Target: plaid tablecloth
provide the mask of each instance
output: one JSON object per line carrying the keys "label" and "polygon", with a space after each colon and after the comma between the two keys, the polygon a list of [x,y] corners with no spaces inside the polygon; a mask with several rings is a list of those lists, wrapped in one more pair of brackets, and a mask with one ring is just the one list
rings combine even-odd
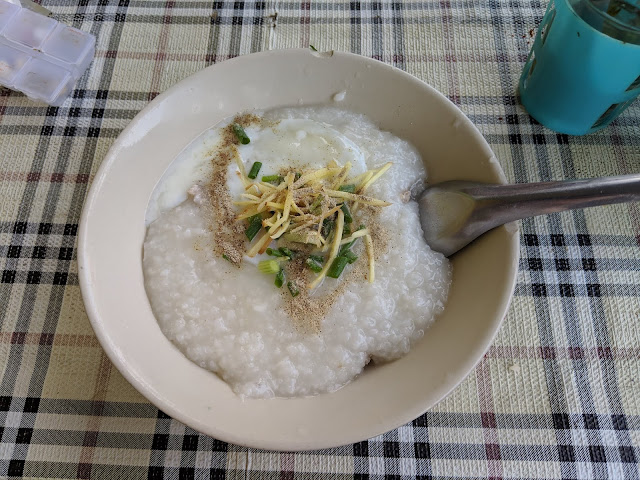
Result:
{"label": "plaid tablecloth", "polygon": [[413,422],[369,441],[330,450],[294,454],[251,450],[201,435],[157,410],[130,386],[108,360],[92,332],[79,292],[75,246],[79,217],[86,192],[110,145],[135,114],[161,91],[210,64],[259,50],[309,46],[354,52],[392,64],[428,82],[455,102],[479,128],[492,146],[510,182],[527,182],[639,172],[640,168],[640,102],[631,107],[612,126],[586,137],[570,137],[549,131],[529,118],[519,103],[515,85],[546,5],[536,0],[490,0],[289,2],[273,1],[44,0],[58,19],[97,36],[97,57],[62,107],[37,106],[20,94],[0,89],[0,436],[0,476],[37,478],[315,478],[323,474],[337,478],[377,478],[640,479],[640,205],[628,204],[551,215],[523,221],[520,270],[513,302],[499,335],[479,366],[447,399]]}

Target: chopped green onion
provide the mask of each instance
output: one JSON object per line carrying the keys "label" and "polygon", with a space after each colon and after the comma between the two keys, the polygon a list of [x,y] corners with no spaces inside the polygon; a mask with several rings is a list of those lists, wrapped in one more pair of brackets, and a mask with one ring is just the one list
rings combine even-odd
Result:
{"label": "chopped green onion", "polygon": [[354,240],[346,244],[341,246],[338,253],[338,256],[342,256],[345,252],[350,250],[350,249],[355,243],[357,239],[354,239]]}
{"label": "chopped green onion", "polygon": [[343,252],[341,256],[345,257],[347,260],[349,264],[353,264],[358,258],[358,256],[350,250],[347,250]]}
{"label": "chopped green onion", "polygon": [[346,244],[341,246],[338,253],[338,256],[342,256],[345,252],[350,250],[357,240],[357,238],[352,241]]}
{"label": "chopped green onion", "polygon": [[272,256],[278,257],[282,257],[285,256],[281,251],[277,249],[275,250],[271,248],[267,248],[266,250],[266,254]]}
{"label": "chopped green onion", "polygon": [[225,254],[223,254],[222,257],[224,259],[232,263],[233,263],[231,259]]}
{"label": "chopped green onion", "polygon": [[281,247],[277,250],[284,256],[291,258],[295,255],[295,252],[286,247]]}
{"label": "chopped green onion", "polygon": [[262,218],[260,214],[257,214],[249,218],[249,225],[245,232],[246,236],[251,242],[257,234],[262,228]]}
{"label": "chopped green onion", "polygon": [[287,281],[287,286],[292,296],[292,297],[296,297],[299,293],[299,291],[295,283],[294,283],[290,281],[288,283]]}
{"label": "chopped green onion", "polygon": [[310,257],[306,260],[307,267],[308,266],[313,272],[317,273],[321,272],[323,268],[322,264],[318,262]]}
{"label": "chopped green onion", "polygon": [[272,183],[280,183],[283,181],[283,177],[279,175],[269,175],[261,177],[263,182]]}
{"label": "chopped green onion", "polygon": [[294,176],[294,181],[295,181],[299,180],[302,175],[298,172],[296,172]]}
{"label": "chopped green onion", "polygon": [[334,226],[335,221],[329,218],[325,218],[323,221],[322,232],[321,230],[322,234],[327,239],[329,235],[332,231]]}
{"label": "chopped green onion", "polygon": [[[353,246],[358,239],[358,237],[350,242],[341,246],[339,251],[337,256],[341,256]],[[360,225],[356,231],[366,228],[364,225]]]}
{"label": "chopped green onion", "polygon": [[347,223],[352,223],[353,219],[353,218],[349,209],[346,203],[346,202],[342,204],[341,209],[343,211],[344,215],[344,222]]}
{"label": "chopped green onion", "polygon": [[274,283],[277,288],[281,288],[284,283],[285,279],[285,276],[284,269],[281,269],[276,275]]}
{"label": "chopped green onion", "polygon": [[315,48],[314,46],[310,44],[309,47],[312,51],[317,52],[316,46]]}
{"label": "chopped green onion", "polygon": [[313,213],[319,209],[324,198],[322,195],[318,195],[314,200],[309,208],[309,210]]}
{"label": "chopped green onion", "polygon": [[324,258],[323,256],[319,255],[309,255],[309,258],[321,264],[323,264],[325,259]]}
{"label": "chopped green onion", "polygon": [[260,272],[267,274],[277,274],[280,270],[280,266],[277,260],[263,260],[258,263],[258,268]]}
{"label": "chopped green onion", "polygon": [[356,185],[354,184],[347,184],[345,185],[341,185],[338,190],[341,191],[351,193],[355,193],[356,187]]}
{"label": "chopped green onion", "polygon": [[333,262],[327,272],[327,276],[333,278],[339,278],[343,271],[346,265],[349,263],[347,258],[344,256],[338,256]]}
{"label": "chopped green onion", "polygon": [[256,179],[257,176],[262,166],[262,162],[254,162],[247,176],[251,179]]}
{"label": "chopped green onion", "polygon": [[241,144],[245,145],[250,143],[250,140],[242,126],[235,122],[232,126],[233,131],[236,136],[238,140]]}

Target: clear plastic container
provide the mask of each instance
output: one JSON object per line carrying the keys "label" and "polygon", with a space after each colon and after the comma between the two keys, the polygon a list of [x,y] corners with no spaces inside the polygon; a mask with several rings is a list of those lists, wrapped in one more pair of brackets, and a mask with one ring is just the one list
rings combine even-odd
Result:
{"label": "clear plastic container", "polygon": [[25,93],[28,97],[52,105],[59,105],[66,99],[76,82],[90,64],[95,54],[95,37],[91,35],[4,0],[0,0],[0,85]]}

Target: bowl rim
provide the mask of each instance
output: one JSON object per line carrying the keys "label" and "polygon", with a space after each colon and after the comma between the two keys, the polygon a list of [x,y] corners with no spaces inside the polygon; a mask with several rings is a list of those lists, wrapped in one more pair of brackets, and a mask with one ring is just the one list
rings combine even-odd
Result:
{"label": "bowl rim", "polygon": [[[121,132],[109,149],[95,175],[94,180],[86,197],[80,220],[78,239],[78,274],[80,288],[86,311],[93,329],[102,347],[110,360],[129,383],[150,402],[173,418],[201,432],[230,443],[271,450],[300,451],[336,447],[364,440],[361,433],[343,435],[340,440],[297,441],[293,443],[289,441],[253,439],[227,431],[219,431],[212,425],[195,422],[188,414],[169,401],[130,371],[126,358],[118,354],[116,346],[112,341],[102,320],[93,289],[92,271],[89,259],[89,228],[92,209],[101,192],[101,187],[107,179],[111,168],[123,147],[122,142],[153,110],[186,86],[206,77],[211,70],[223,65],[233,65],[240,68],[257,59],[290,55],[309,54],[309,50],[305,48],[267,51],[236,57],[208,67],[182,80],[159,95],[142,109]],[[501,292],[496,308],[497,316],[492,324],[493,328],[478,340],[476,349],[467,359],[463,374],[438,391],[438,400],[432,404],[419,406],[391,416],[392,420],[385,423],[382,430],[379,425],[370,429],[366,434],[368,439],[396,428],[413,420],[441,401],[464,380],[481,360],[497,334],[508,309],[515,288],[519,258],[519,234],[511,235],[505,255],[508,259],[510,276],[507,287]],[[325,53],[311,52],[315,56],[334,56],[355,62],[375,62],[378,68],[391,71],[438,98],[449,111],[462,123],[473,140],[488,156],[493,156],[492,149],[474,124],[446,97],[429,85],[410,74],[387,64],[357,54],[330,51]],[[505,183],[503,172],[497,164],[492,166],[497,182]]]}

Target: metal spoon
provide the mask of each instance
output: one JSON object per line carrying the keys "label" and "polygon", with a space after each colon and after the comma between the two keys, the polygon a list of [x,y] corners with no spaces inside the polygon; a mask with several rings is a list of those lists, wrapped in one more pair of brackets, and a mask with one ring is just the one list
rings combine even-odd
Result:
{"label": "metal spoon", "polygon": [[418,198],[421,225],[423,229],[425,239],[430,247],[448,257],[455,253],[489,230],[506,223],[528,217],[574,209],[640,200],[640,174],[578,180],[506,185],[498,185],[465,181],[450,181],[428,186]]}

